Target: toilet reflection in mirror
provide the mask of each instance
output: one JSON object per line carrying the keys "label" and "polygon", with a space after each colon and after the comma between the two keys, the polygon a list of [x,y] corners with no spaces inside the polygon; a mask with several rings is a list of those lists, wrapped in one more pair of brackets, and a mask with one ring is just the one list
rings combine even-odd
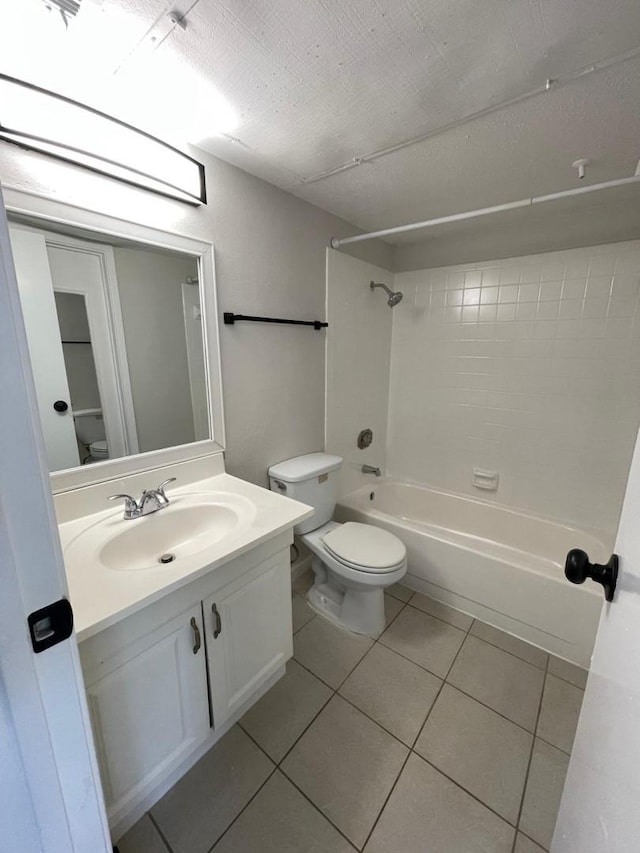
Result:
{"label": "toilet reflection in mirror", "polygon": [[197,257],[91,233],[58,233],[21,220],[10,224],[10,235],[49,468],[51,472],[210,439],[208,398]]}

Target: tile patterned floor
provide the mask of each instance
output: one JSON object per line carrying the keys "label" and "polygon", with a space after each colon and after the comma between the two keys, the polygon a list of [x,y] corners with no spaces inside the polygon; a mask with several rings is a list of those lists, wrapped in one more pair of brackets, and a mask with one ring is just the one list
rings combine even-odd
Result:
{"label": "tile patterned floor", "polygon": [[475,853],[542,853],[549,849],[586,680],[586,672],[400,585],[391,588],[386,598],[387,628],[375,641],[342,631],[315,614],[305,602],[303,579],[294,585],[294,658],[287,664],[287,673],[194,768],[119,841],[120,853],[377,853]]}

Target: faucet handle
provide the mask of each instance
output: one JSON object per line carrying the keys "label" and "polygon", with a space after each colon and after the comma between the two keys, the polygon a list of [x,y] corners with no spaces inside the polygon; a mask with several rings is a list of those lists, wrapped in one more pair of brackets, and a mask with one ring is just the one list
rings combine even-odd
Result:
{"label": "faucet handle", "polygon": [[170,477],[159,485],[155,491],[159,493],[163,498],[168,499],[163,489],[169,484],[176,481],[176,477]]}
{"label": "faucet handle", "polygon": [[131,518],[135,516],[139,510],[139,506],[135,498],[125,493],[108,496],[108,500],[112,501],[120,499],[124,499],[125,503],[124,513],[126,518]]}

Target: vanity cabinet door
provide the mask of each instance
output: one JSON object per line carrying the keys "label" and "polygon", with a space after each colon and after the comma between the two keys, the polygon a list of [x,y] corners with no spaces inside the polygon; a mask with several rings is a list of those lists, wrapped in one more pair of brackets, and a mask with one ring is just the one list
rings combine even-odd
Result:
{"label": "vanity cabinet door", "polygon": [[239,580],[228,585],[204,601],[204,615],[214,728],[218,728],[249,699],[255,691],[285,664],[292,654],[291,599],[291,584],[288,551],[284,551],[262,564]]}
{"label": "vanity cabinet door", "polygon": [[210,727],[201,603],[195,606],[105,660],[99,660],[85,672],[85,682],[110,823],[114,823],[132,807],[141,792],[150,790],[168,776],[209,734]]}

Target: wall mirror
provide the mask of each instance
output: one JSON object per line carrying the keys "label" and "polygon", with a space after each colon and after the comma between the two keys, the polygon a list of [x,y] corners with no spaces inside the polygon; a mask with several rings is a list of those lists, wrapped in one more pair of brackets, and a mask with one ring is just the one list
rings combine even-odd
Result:
{"label": "wall mirror", "polygon": [[151,229],[17,192],[5,191],[11,242],[49,470],[55,492],[221,450],[224,446],[221,385],[212,244]]}

